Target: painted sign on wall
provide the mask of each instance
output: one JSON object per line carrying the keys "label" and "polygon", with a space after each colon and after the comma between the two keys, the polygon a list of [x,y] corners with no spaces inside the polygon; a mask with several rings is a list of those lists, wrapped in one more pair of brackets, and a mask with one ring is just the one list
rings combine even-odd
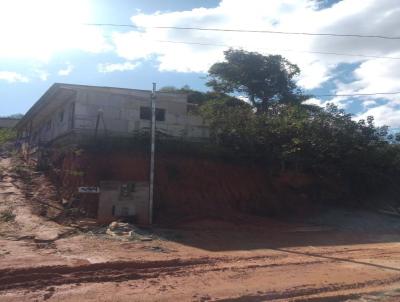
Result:
{"label": "painted sign on wall", "polygon": [[100,188],[98,187],[79,187],[78,190],[79,193],[93,193],[95,194],[100,193]]}

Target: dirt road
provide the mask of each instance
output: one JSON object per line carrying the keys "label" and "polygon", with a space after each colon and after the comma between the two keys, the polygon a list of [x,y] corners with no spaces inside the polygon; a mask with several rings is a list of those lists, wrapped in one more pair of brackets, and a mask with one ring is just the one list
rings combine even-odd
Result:
{"label": "dirt road", "polygon": [[153,241],[125,241],[91,233],[71,232],[71,228],[60,225],[36,213],[35,206],[24,193],[18,177],[8,170],[10,166],[8,159],[1,159],[0,164],[4,172],[0,187],[0,212],[11,209],[13,214],[0,222],[0,301],[193,301],[400,301],[400,236],[397,230],[371,232],[340,229],[336,228],[285,223],[259,218],[249,218],[238,223],[215,221],[197,221],[180,225],[172,229],[153,228]]}

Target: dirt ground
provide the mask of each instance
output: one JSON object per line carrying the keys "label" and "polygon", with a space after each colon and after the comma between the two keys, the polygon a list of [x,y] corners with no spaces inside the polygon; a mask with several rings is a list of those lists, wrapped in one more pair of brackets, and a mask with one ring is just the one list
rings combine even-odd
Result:
{"label": "dirt ground", "polygon": [[[59,224],[50,219],[51,209],[57,212],[57,205],[50,205],[47,215],[43,215],[42,205],[46,202],[45,181],[33,182],[31,195],[26,193],[27,187],[13,170],[10,159],[5,157],[0,160],[1,174],[0,195],[0,301],[201,301],[400,301],[400,237],[399,228],[382,228],[371,225],[371,219],[358,213],[357,219],[358,227],[364,221],[368,228],[347,228],[344,219],[346,213],[342,215],[339,226],[334,223],[324,225],[291,223],[253,217],[247,217],[235,222],[203,220],[183,223],[172,228],[156,227],[146,230],[152,237],[152,241],[132,240],[123,240],[97,232],[98,228],[87,231],[74,227]],[[399,219],[382,216],[380,222],[391,220],[395,224]],[[34,175],[40,180],[42,175]]]}

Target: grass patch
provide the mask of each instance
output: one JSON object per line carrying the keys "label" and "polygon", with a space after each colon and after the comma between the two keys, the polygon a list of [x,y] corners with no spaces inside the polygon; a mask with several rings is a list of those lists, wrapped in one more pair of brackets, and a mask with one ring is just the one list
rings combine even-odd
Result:
{"label": "grass patch", "polygon": [[15,130],[5,128],[7,129],[0,129],[0,146],[7,142],[12,140],[16,138],[16,134]]}

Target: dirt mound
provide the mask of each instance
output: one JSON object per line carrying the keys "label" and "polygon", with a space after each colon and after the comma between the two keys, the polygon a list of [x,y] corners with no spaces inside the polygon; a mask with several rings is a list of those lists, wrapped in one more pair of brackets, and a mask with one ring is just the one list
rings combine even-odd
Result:
{"label": "dirt mound", "polygon": [[0,166],[4,172],[3,178],[0,187],[0,211],[8,211],[12,214],[12,218],[1,230],[3,234],[17,238],[22,237],[30,237],[38,242],[50,242],[74,232],[73,228],[66,227],[59,224],[52,220],[62,213],[63,209],[57,200],[53,185],[49,185],[49,181],[45,176],[30,169],[23,161],[16,157],[0,158]]}

